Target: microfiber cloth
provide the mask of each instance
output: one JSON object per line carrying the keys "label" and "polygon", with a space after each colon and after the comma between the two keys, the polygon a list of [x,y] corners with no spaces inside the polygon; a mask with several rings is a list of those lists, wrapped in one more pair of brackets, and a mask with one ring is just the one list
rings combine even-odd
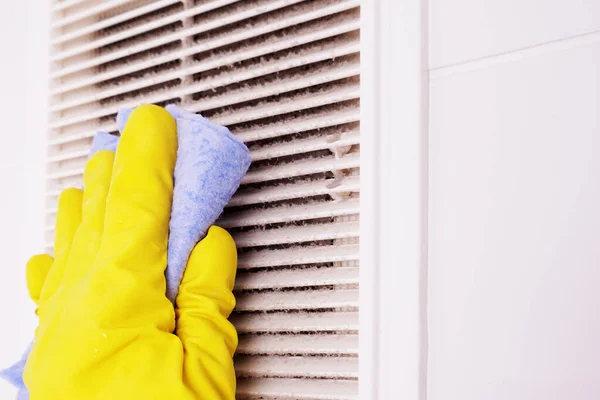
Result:
{"label": "microfiber cloth", "polygon": [[116,153],[117,144],[118,146],[119,137],[105,132],[98,132],[94,137],[91,146],[89,156],[90,157],[96,153],[101,150],[108,150]]}
{"label": "microfiber cloth", "polygon": [[[225,127],[216,124],[198,114],[186,111],[174,105],[167,105],[166,110],[177,120],[178,148],[174,176],[174,189],[170,225],[166,274],[167,296],[174,304],[188,259],[194,247],[206,234],[209,228],[217,219],[237,189],[251,162],[250,154],[246,146]],[[121,133],[133,109],[121,109],[117,116],[117,126]]]}
{"label": "microfiber cloth", "polygon": [[[186,111],[174,105],[169,105],[165,108],[176,119],[178,135],[178,149],[174,175],[174,189],[168,246],[168,256],[166,272],[167,296],[174,304],[189,256],[194,247],[206,234],[209,228],[217,219],[237,189],[251,162],[250,154],[246,146],[226,128],[213,123],[200,115]],[[28,399],[27,390],[23,383],[22,376],[29,348],[20,361],[0,374],[20,388],[20,399]],[[93,139],[90,156],[101,149],[115,151],[119,137],[100,131]],[[122,132],[133,109],[121,109],[117,116],[117,128]]]}
{"label": "microfiber cloth", "polygon": [[23,374],[25,367],[26,362],[33,343],[33,341],[27,348],[23,355],[21,359],[10,367],[4,370],[0,371],[0,376],[19,389],[17,397],[17,400],[25,400],[29,399],[29,393],[23,381]]}

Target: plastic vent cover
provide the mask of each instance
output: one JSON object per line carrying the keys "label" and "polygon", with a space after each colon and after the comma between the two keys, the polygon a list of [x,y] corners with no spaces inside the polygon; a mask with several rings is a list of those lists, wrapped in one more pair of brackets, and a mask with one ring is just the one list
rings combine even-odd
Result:
{"label": "plastic vent cover", "polygon": [[231,318],[241,335],[235,364],[238,376],[238,398],[289,399],[355,399],[358,395],[358,356],[359,128],[359,0],[214,0],[210,1],[138,0],[64,0],[52,4],[51,115],[48,151],[46,251],[51,252],[57,196],[66,187],[79,185],[92,137],[99,129],[117,134],[114,120],[118,108],[152,102],[163,105],[172,101],[228,127],[251,149],[254,164],[219,222],[234,235],[239,249],[239,270],[236,285],[237,306]]}

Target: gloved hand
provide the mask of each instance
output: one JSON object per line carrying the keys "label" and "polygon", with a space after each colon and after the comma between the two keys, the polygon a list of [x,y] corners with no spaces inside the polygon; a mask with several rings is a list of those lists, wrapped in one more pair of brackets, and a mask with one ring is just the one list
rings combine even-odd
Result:
{"label": "gloved hand", "polygon": [[55,258],[35,255],[27,265],[28,288],[38,307],[39,325],[24,377],[32,399],[233,399],[235,395],[235,376],[232,359],[237,343],[235,328],[226,320],[235,303],[232,291],[237,261],[235,245],[227,231],[213,226],[192,252],[180,287],[175,309],[165,295],[165,275],[169,217],[173,192],[173,176],[177,147],[176,123],[168,112],[157,106],[145,105],[132,112],[116,152],[100,151],[91,158],[84,173],[84,191],[69,188],[60,195],[55,234]]}

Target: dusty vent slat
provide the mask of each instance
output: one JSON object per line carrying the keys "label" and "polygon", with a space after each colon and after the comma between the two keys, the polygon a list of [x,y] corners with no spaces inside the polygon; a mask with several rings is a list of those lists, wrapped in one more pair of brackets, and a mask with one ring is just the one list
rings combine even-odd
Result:
{"label": "dusty vent slat", "polygon": [[270,379],[241,379],[238,383],[237,398],[242,399],[285,400],[312,400],[316,399],[327,400],[358,400],[358,381],[328,380],[286,379]]}
{"label": "dusty vent slat", "polygon": [[358,362],[358,358],[346,357],[337,358],[327,357],[294,357],[266,356],[243,356],[236,359],[236,372],[239,377],[249,376],[264,377],[297,377],[299,376],[311,378],[335,378],[350,379],[357,378]]}
{"label": "dusty vent slat", "polygon": [[359,109],[354,103],[348,106],[340,106],[333,108],[328,108],[321,110],[315,110],[308,113],[286,117],[280,119],[272,122],[254,124],[250,126],[235,130],[236,135],[245,141],[250,141],[257,140],[290,134],[304,131],[318,129],[358,121],[360,116]]}
{"label": "dusty vent slat", "polygon": [[354,245],[330,245],[326,246],[293,247],[279,250],[256,250],[240,254],[238,262],[238,268],[243,269],[247,269],[278,266],[315,264],[319,263],[340,262],[358,260],[359,256],[358,246]]}
{"label": "dusty vent slat", "polygon": [[[358,60],[353,60],[345,64],[339,63],[315,69],[303,74],[297,71],[292,74],[277,78],[265,79],[263,83],[259,80],[256,84],[250,83],[238,89],[230,90],[225,94],[204,100],[199,100],[195,106],[200,111],[218,108],[280,94],[284,92],[288,92],[340,80],[358,75],[360,71]],[[196,92],[200,90],[207,90],[204,85],[192,86],[187,89]],[[279,72],[280,76],[283,74]]]}
{"label": "dusty vent slat", "polygon": [[314,310],[336,308],[345,309],[349,309],[358,307],[358,289],[337,289],[335,290],[311,290],[289,291],[274,291],[242,293],[237,295],[237,301],[236,310],[241,311],[270,311],[293,310]]}
{"label": "dusty vent slat", "polygon": [[358,199],[349,199],[351,200],[328,202],[317,202],[313,204],[299,205],[285,205],[277,207],[259,209],[230,213],[226,217],[219,220],[219,225],[225,228],[231,228],[261,225],[290,222],[304,220],[325,218],[356,214],[359,212],[359,203]]}
{"label": "dusty vent slat", "polygon": [[296,355],[347,355],[358,356],[358,335],[354,334],[291,334],[277,335],[269,334],[267,335],[245,335],[240,338],[237,353],[245,355],[285,355],[289,354]]}
{"label": "dusty vent slat", "polygon": [[358,153],[354,153],[338,158],[334,156],[322,157],[315,159],[305,159],[300,161],[296,161],[274,167],[269,166],[252,170],[246,175],[242,181],[243,184],[260,182],[318,173],[321,172],[354,168],[359,166],[360,158]]}
{"label": "dusty vent slat", "polygon": [[299,182],[295,184],[285,184],[257,189],[245,189],[243,188],[236,193],[229,203],[232,206],[239,206],[299,198],[310,197],[326,194],[334,194],[359,191],[359,178],[354,176],[336,179],[314,180],[306,182]]}
{"label": "dusty vent slat", "polygon": [[235,290],[281,289],[286,288],[309,287],[358,284],[358,267],[313,267],[308,268],[272,270],[241,274],[236,279]]}
{"label": "dusty vent slat", "polygon": [[336,239],[358,237],[359,231],[358,223],[354,222],[337,222],[339,223],[306,225],[302,226],[289,226],[281,228],[262,230],[253,230],[248,232],[236,233],[234,237],[239,248],[246,247],[266,246],[291,243],[295,243]]}
{"label": "dusty vent slat", "polygon": [[339,133],[333,130],[326,136],[309,137],[304,139],[299,138],[254,149],[254,147],[251,152],[252,160],[255,161],[269,159],[286,156],[294,154],[300,154],[325,149],[329,149],[334,152],[339,149],[358,144],[360,143],[360,136],[358,128],[352,128],[346,129],[342,128]]}
{"label": "dusty vent slat", "polygon": [[329,333],[342,332],[346,333],[351,332],[357,332],[359,328],[358,312],[354,311],[325,311],[323,312],[285,312],[263,313],[234,313],[230,318],[231,322],[235,325],[240,334],[247,333],[278,333],[325,332]]}

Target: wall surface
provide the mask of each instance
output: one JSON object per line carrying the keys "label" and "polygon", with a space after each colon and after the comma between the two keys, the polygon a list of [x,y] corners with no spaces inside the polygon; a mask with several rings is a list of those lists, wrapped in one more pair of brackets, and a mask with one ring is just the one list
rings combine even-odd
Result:
{"label": "wall surface", "polygon": [[600,22],[600,2],[596,0],[430,0],[430,198],[429,221],[429,320],[428,391],[430,400],[510,400],[600,399]]}
{"label": "wall surface", "polygon": [[[18,359],[33,335],[36,323],[33,303],[28,299],[25,282],[25,264],[29,256],[43,250],[43,210],[44,140],[46,136],[47,104],[47,63],[49,2],[29,1],[0,1],[0,50],[3,55],[0,67],[0,87],[2,91],[0,98],[0,111],[2,144],[0,148],[0,180],[2,184],[0,206],[0,252],[2,256],[0,286],[0,368],[4,368]],[[15,390],[4,381],[0,381],[0,399],[14,399]]]}

